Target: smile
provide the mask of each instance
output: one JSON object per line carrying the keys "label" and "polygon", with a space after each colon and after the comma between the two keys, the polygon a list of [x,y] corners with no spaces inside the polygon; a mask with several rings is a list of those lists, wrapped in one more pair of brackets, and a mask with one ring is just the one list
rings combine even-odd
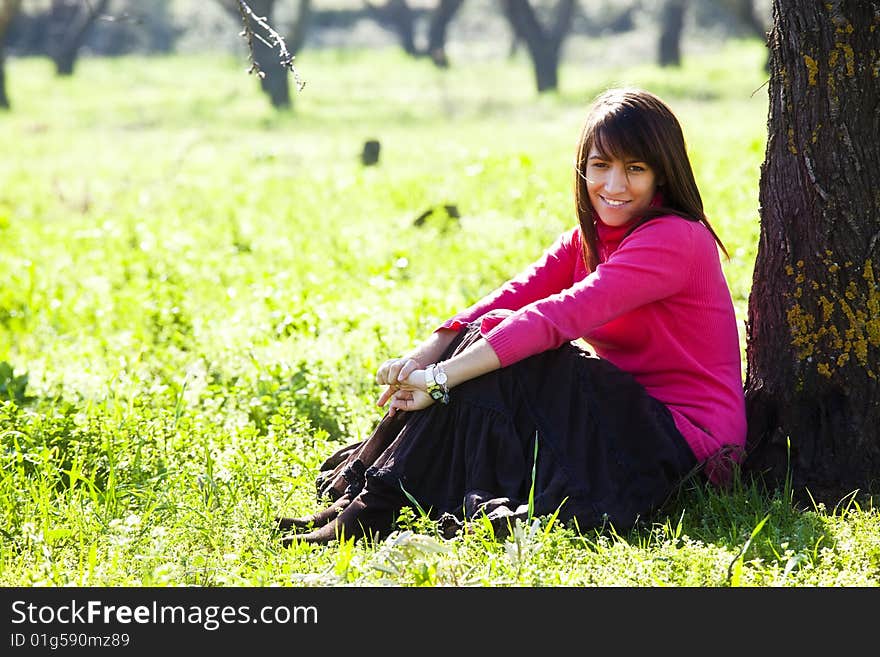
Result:
{"label": "smile", "polygon": [[630,202],[628,201],[616,200],[607,198],[601,195],[600,197],[604,203],[611,207],[620,207]]}

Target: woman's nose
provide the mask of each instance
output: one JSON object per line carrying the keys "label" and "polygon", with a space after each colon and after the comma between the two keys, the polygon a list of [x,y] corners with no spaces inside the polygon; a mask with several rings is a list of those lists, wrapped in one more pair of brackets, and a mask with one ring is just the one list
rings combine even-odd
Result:
{"label": "woman's nose", "polygon": [[625,171],[617,167],[612,167],[608,172],[605,182],[605,187],[608,192],[621,192],[626,190],[626,178]]}

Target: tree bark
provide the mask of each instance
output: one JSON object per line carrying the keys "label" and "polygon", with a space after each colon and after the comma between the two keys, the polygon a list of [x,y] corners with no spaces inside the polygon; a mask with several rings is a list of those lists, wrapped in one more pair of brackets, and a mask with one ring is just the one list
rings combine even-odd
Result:
{"label": "tree bark", "polygon": [[6,90],[5,61],[5,40],[8,29],[20,10],[21,0],[0,0],[0,109],[10,109],[10,102]]}
{"label": "tree bark", "polygon": [[788,482],[796,496],[809,493],[815,500],[833,504],[850,492],[875,493],[880,489],[880,209],[880,84],[880,3],[876,0],[832,0],[807,4],[796,0],[773,0],[773,26],[769,36],[770,60],[768,139],[760,182],[760,238],[748,311],[746,393],[749,430],[746,470],[761,474],[772,487]]}
{"label": "tree bark", "polygon": [[438,4],[430,18],[428,36],[428,53],[435,65],[441,68],[448,68],[448,59],[445,52],[447,31],[448,26],[451,22],[463,3],[463,0],[439,0]]}
{"label": "tree bark", "polygon": [[51,8],[50,21],[50,55],[56,67],[56,74],[62,76],[72,75],[80,49],[85,41],[88,31],[98,16],[104,13],[110,0],[100,0],[96,3],[82,3],[78,0],[53,0]]}
{"label": "tree bark", "polygon": [[659,40],[658,64],[663,67],[672,66],[681,66],[681,37],[684,25],[684,18],[687,4],[685,0],[666,0],[661,13],[661,32]]}
{"label": "tree bark", "polygon": [[502,0],[503,8],[516,36],[525,42],[533,63],[537,90],[541,93],[558,89],[558,69],[563,41],[570,30],[576,0],[560,0],[556,6],[553,24],[549,29],[542,26],[528,0]]}

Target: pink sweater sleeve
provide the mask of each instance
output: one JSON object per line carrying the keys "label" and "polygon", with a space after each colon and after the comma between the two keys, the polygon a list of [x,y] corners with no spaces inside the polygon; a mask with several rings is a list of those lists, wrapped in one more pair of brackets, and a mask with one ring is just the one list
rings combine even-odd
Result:
{"label": "pink sweater sleeve", "polygon": [[481,323],[481,333],[492,347],[504,367],[531,355],[559,347],[566,342],[585,336],[593,330],[642,305],[670,296],[682,288],[689,276],[693,247],[693,233],[683,221],[674,221],[651,221],[638,228],[622,242],[619,248],[593,272],[566,288],[543,298],[532,301],[504,317],[495,315],[484,318]]}
{"label": "pink sweater sleeve", "polygon": [[481,317],[492,311],[501,310],[516,311],[529,304],[564,290],[572,285],[576,259],[581,257],[579,231],[575,228],[560,235],[554,243],[546,249],[540,258],[520,273],[469,307],[443,323],[440,327],[458,330],[465,324]]}

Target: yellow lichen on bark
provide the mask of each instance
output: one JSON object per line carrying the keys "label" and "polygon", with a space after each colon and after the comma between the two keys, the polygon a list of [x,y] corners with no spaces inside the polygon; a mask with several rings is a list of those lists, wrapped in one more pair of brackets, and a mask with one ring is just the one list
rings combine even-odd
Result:
{"label": "yellow lichen on bark", "polygon": [[[846,75],[852,78],[855,74],[855,55],[852,46],[846,43],[836,42],[835,44],[835,48],[840,49],[843,53],[846,66]],[[836,49],[833,53],[836,53]]]}
{"label": "yellow lichen on bark", "polygon": [[880,290],[874,276],[872,261],[868,260],[863,271],[863,277],[866,282],[868,290],[867,300],[868,316],[868,320],[866,324],[866,332],[869,343],[875,348],[880,347]]}
{"label": "yellow lichen on bark", "polygon": [[804,59],[808,72],[808,84],[811,86],[816,86],[817,82],[818,68],[818,64],[815,59],[814,59],[808,55],[804,55]]}
{"label": "yellow lichen on bark", "polygon": [[819,302],[822,312],[822,318],[823,324],[827,324],[831,320],[833,313],[835,304],[824,295],[819,295]]}
{"label": "yellow lichen on bark", "polygon": [[[876,379],[875,364],[878,355],[870,353],[880,347],[880,293],[871,261],[867,261],[860,272],[850,272],[866,282],[864,290],[853,279],[841,290],[836,276],[841,268],[826,255],[821,261],[832,276],[831,281],[807,280],[803,271],[796,272],[790,265],[785,271],[795,284],[793,291],[784,295],[792,302],[786,313],[792,344],[799,359],[809,362],[815,361],[816,372],[830,378],[840,367],[857,365],[864,369],[869,377]],[[806,307],[803,291],[805,283],[820,294],[812,296],[816,301],[815,308]],[[796,263],[798,271],[803,268],[803,260]],[[850,270],[852,263],[847,262],[846,267]]]}
{"label": "yellow lichen on bark", "polygon": [[799,303],[795,303],[786,311],[786,316],[792,338],[792,345],[796,348],[798,357],[804,359],[812,355],[815,347],[815,343],[813,329],[815,322],[814,317],[803,309]]}

